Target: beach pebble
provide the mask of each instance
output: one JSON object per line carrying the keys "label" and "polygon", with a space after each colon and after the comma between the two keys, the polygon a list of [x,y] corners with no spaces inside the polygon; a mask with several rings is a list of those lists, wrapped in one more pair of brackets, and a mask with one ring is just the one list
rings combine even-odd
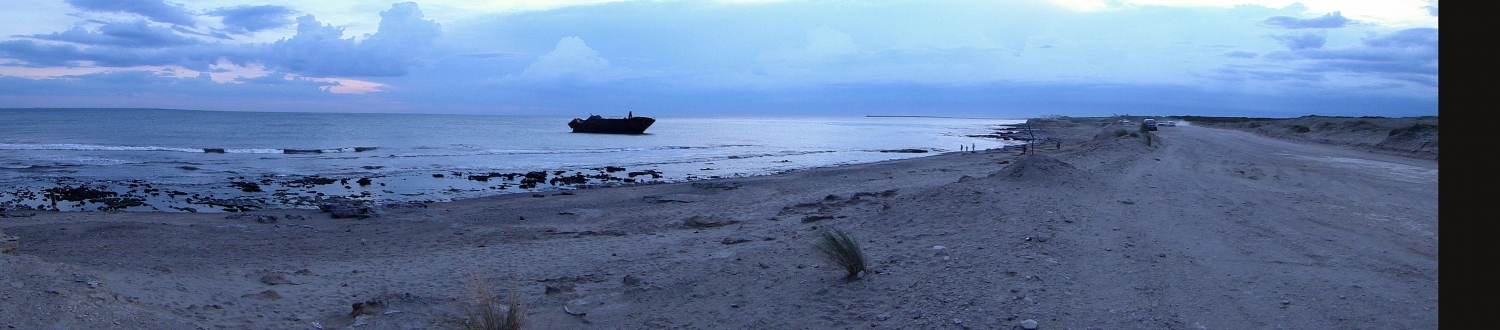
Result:
{"label": "beach pebble", "polygon": [[1034,330],[1038,328],[1038,322],[1032,319],[1028,319],[1020,322],[1021,328],[1028,330]]}
{"label": "beach pebble", "polygon": [[944,246],[933,246],[932,250],[935,252],[935,256],[948,256],[949,252],[947,250]]}
{"label": "beach pebble", "polygon": [[622,280],[622,284],[626,286],[634,286],[640,284],[641,282],[640,278],[633,275],[625,275]]}

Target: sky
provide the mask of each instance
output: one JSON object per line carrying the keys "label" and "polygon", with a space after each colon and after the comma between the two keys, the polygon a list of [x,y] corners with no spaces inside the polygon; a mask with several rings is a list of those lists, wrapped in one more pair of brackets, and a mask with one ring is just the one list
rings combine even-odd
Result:
{"label": "sky", "polygon": [[1111,0],[441,0],[410,2],[371,1],[209,0],[178,2],[158,0],[9,0],[0,17],[0,108],[161,108],[234,111],[416,113],[583,116],[589,114],[754,116],[759,115],[912,115],[1012,118],[1043,116],[1176,115],[1286,117],[1309,115],[1354,116],[1417,116],[1438,114],[1438,5],[1436,0],[1305,1]]}

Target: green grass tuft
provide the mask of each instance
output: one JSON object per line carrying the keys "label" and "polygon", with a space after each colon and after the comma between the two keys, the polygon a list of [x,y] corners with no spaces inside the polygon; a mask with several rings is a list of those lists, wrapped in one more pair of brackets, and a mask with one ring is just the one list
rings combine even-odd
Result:
{"label": "green grass tuft", "polygon": [[836,228],[829,227],[822,232],[812,247],[820,257],[831,264],[844,269],[848,273],[845,279],[850,281],[858,279],[860,273],[866,271],[867,265],[867,260],[857,241],[846,232]]}

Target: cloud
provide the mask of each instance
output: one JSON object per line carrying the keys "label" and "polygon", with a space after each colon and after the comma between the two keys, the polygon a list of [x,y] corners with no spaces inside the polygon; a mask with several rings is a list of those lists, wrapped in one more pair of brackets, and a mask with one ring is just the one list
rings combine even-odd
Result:
{"label": "cloud", "polygon": [[1324,33],[1302,33],[1304,34],[1272,35],[1270,37],[1276,40],[1285,46],[1292,50],[1315,49],[1323,47],[1326,42],[1326,37]]}
{"label": "cloud", "polygon": [[1438,83],[1439,66],[1438,29],[1430,28],[1414,28],[1399,31],[1386,35],[1367,38],[1362,41],[1362,47],[1306,51],[1296,53],[1304,58],[1316,61],[1307,69],[1312,71],[1365,73],[1378,75],[1386,78],[1413,82],[1428,86],[1436,87]]}
{"label": "cloud", "polygon": [[1266,26],[1277,27],[1289,29],[1325,28],[1340,28],[1345,26],[1351,21],[1340,14],[1342,13],[1336,11],[1317,18],[1305,19],[1301,19],[1288,16],[1276,16],[1265,19],[1262,24]]}
{"label": "cloud", "polygon": [[434,21],[424,19],[415,2],[395,3],[390,10],[381,12],[382,20],[376,33],[358,42],[353,38],[344,39],[342,28],[323,24],[310,14],[297,18],[297,34],[290,38],[277,41],[266,46],[262,53],[250,58],[233,59],[238,65],[242,62],[261,62],[271,69],[315,77],[350,76],[399,76],[407,74],[410,68],[421,65],[421,56],[426,54],[442,34],[440,25]]}
{"label": "cloud", "polygon": [[1420,7],[1427,10],[1429,15],[1433,17],[1439,17],[1438,11],[1439,13],[1438,0],[1431,0],[1427,1],[1432,5]]}
{"label": "cloud", "polygon": [[[345,77],[398,76],[407,74],[410,68],[422,65],[422,58],[442,34],[440,25],[431,20],[424,20],[415,3],[394,3],[390,9],[381,13],[382,19],[377,32],[358,41],[354,38],[343,38],[342,28],[323,24],[310,15],[299,17],[297,35],[268,44],[244,44],[238,45],[203,42],[174,33],[172,29],[150,25],[143,21],[128,23],[106,23],[93,32],[80,27],[51,34],[29,36],[33,39],[70,42],[74,44],[39,43],[31,40],[0,41],[0,58],[16,59],[24,66],[78,66],[87,65],[107,67],[166,66],[176,65],[199,71],[208,70],[222,58],[241,66],[260,64],[271,70],[311,77]],[[226,14],[235,17],[268,17],[256,14]]]}
{"label": "cloud", "polygon": [[89,64],[96,66],[109,67],[158,66],[175,65],[199,71],[206,70],[224,54],[223,50],[204,45],[192,45],[184,47],[150,49],[107,46],[80,47],[69,44],[43,44],[28,40],[14,40],[12,41],[0,41],[0,58],[10,58],[22,61],[22,65],[35,67],[52,66],[74,67]]}
{"label": "cloud", "polygon": [[100,12],[117,12],[137,14],[157,22],[168,23],[189,26],[194,26],[195,22],[190,12],[180,4],[169,4],[161,0],[65,0],[65,2],[80,10]]}
{"label": "cloud", "polygon": [[250,6],[225,7],[206,12],[207,15],[220,17],[225,26],[224,30],[230,33],[244,35],[260,31],[283,27],[293,23],[288,17],[297,12],[287,7],[272,5]]}
{"label": "cloud", "polygon": [[1377,81],[1403,81],[1433,88],[1438,86],[1439,67],[1438,28],[1412,28],[1366,38],[1359,45],[1333,48],[1305,47],[1300,48],[1289,45],[1292,50],[1267,53],[1263,58],[1281,67],[1234,67],[1218,70],[1221,79],[1248,79],[1275,80],[1294,78],[1305,80],[1323,80],[1330,75],[1365,77]]}
{"label": "cloud", "polygon": [[554,50],[541,56],[519,75],[520,79],[537,82],[584,82],[596,80],[600,78],[597,74],[608,68],[609,61],[598,56],[598,52],[587,46],[581,38],[569,36],[559,40]]}
{"label": "cloud", "polygon": [[1386,36],[1379,36],[1363,39],[1362,43],[1370,47],[1391,48],[1412,48],[1431,51],[1435,59],[1438,43],[1438,29],[1434,28],[1413,28],[1401,30]]}
{"label": "cloud", "polygon": [[858,48],[853,39],[849,34],[827,27],[821,27],[808,30],[807,35],[808,44],[805,50],[806,54],[810,56],[835,56],[849,54],[856,52]]}
{"label": "cloud", "polygon": [[1258,54],[1254,52],[1245,51],[1241,51],[1235,50],[1237,51],[1231,51],[1221,54],[1221,56],[1239,58],[1254,58],[1258,56]]}
{"label": "cloud", "polygon": [[170,28],[150,25],[144,20],[138,20],[133,22],[119,23],[107,23],[99,27],[97,32],[87,30],[82,27],[76,26],[66,31],[28,36],[35,39],[68,42],[87,45],[100,45],[136,48],[158,48],[191,45],[199,43],[197,39],[182,36],[172,32]]}

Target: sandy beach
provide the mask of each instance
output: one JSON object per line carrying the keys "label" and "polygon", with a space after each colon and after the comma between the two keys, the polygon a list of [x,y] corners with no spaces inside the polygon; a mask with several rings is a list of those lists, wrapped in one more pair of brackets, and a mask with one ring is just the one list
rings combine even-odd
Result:
{"label": "sandy beach", "polygon": [[[528,329],[1290,329],[1434,329],[1439,327],[1438,178],[1435,144],[1419,158],[1268,137],[1248,132],[1187,124],[1162,128],[1147,138],[1110,134],[1136,126],[1108,121],[1033,120],[1040,143],[1031,150],[985,150],[743,178],[490,197],[449,202],[375,207],[378,217],[336,219],[316,210],[264,210],[239,214],[203,213],[5,211],[0,230],[20,242],[13,255],[0,255],[0,327],[38,329],[458,329],[468,276],[477,275],[500,295],[517,292],[525,303]],[[820,230],[839,227],[856,237],[870,261],[870,271],[854,281],[815,257],[809,246]]]}

